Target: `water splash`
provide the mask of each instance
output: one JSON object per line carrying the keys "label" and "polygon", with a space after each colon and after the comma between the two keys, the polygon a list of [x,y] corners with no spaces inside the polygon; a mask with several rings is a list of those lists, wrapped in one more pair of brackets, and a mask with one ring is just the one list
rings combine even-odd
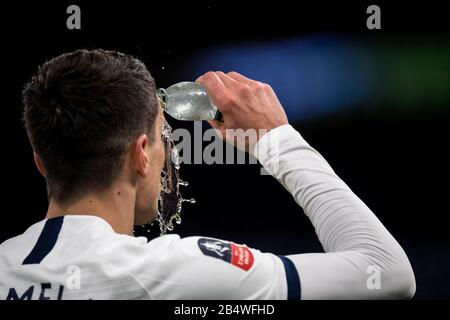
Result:
{"label": "water splash", "polygon": [[185,199],[183,198],[179,189],[180,186],[188,186],[187,182],[180,179],[179,174],[180,165],[178,151],[173,140],[172,133],[172,129],[166,121],[162,131],[162,137],[165,147],[165,163],[161,175],[161,192],[159,200],[159,207],[157,220],[160,227],[160,234],[163,235],[174,229],[174,222],[179,225],[182,220],[181,216],[182,204],[184,202],[195,203],[195,199]]}
{"label": "water splash", "polygon": [[[174,222],[179,225],[182,221],[181,214],[182,206],[183,202],[195,203],[195,199],[185,199],[183,198],[179,189],[180,186],[188,186],[189,183],[180,179],[179,174],[180,164],[178,151],[173,140],[172,129],[170,125],[164,119],[164,124],[162,130],[162,138],[165,149],[165,161],[163,169],[161,173],[161,191],[158,203],[157,221],[160,229],[160,235],[163,235],[174,229]],[[149,234],[150,229],[154,222],[142,225],[137,227]]]}

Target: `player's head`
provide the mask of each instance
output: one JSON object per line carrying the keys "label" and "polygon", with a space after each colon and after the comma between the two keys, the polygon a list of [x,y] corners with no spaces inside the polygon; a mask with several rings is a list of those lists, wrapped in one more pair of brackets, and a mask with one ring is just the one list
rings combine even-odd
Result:
{"label": "player's head", "polygon": [[164,159],[164,148],[161,138],[161,126],[163,118],[156,95],[155,82],[144,64],[137,59],[119,52],[99,50],[79,50],[55,57],[41,66],[23,91],[24,105],[24,122],[35,156],[37,167],[46,178],[49,199],[65,207],[87,195],[104,193],[111,190],[119,181],[136,190],[135,219],[136,224],[148,222],[155,217],[160,190],[160,177]]}

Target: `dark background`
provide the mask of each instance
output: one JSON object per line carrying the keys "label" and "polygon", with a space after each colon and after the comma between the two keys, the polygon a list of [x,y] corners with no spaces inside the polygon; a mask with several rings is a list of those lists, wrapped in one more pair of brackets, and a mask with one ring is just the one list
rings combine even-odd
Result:
{"label": "dark background", "polygon": [[[416,5],[411,2],[392,4],[378,3],[382,10],[382,30],[370,31],[365,26],[367,2],[326,4],[321,2],[290,4],[277,1],[266,3],[238,3],[210,1],[194,1],[182,4],[171,2],[157,4],[144,1],[129,1],[118,3],[78,1],[52,3],[54,2],[1,4],[1,34],[2,154],[3,187],[1,192],[3,204],[0,226],[0,242],[23,232],[32,224],[44,218],[47,204],[44,180],[34,168],[31,149],[21,122],[21,90],[39,64],[61,53],[80,48],[100,48],[120,50],[137,56],[145,62],[160,87],[166,87],[179,80],[178,68],[185,67],[186,59],[200,50],[225,43],[242,43],[293,36],[300,37],[322,32],[335,32],[375,41],[381,37],[406,35],[410,38],[434,36],[448,40],[449,19],[443,6],[436,3]],[[311,119],[290,121],[309,143],[321,152],[337,173],[374,212],[403,246],[414,267],[417,284],[416,299],[450,299],[450,243],[447,206],[448,192],[448,101],[444,100],[435,111],[381,114],[355,110],[350,113],[337,113]],[[181,176],[191,184],[183,192],[186,197],[196,197],[197,204],[184,206],[182,224],[174,230],[182,236],[201,235],[223,238],[279,254],[290,254],[322,250],[311,225],[289,194],[272,177],[259,175],[259,165],[203,165],[182,165]],[[77,31],[66,30],[66,7],[74,3],[79,4],[82,12],[82,29]],[[193,128],[190,124],[169,120],[173,127]],[[423,110],[428,108],[427,102],[422,102]],[[149,237],[158,235],[155,229]],[[384,108],[396,107],[388,104]]]}

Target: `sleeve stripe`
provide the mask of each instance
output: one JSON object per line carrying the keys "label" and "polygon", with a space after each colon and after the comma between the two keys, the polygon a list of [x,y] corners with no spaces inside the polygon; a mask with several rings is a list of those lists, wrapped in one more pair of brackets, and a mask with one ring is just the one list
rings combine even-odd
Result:
{"label": "sleeve stripe", "polygon": [[287,295],[287,299],[290,300],[300,300],[301,296],[301,288],[299,276],[296,268],[294,264],[291,260],[284,256],[278,256],[281,260],[283,262],[286,274],[288,292]]}

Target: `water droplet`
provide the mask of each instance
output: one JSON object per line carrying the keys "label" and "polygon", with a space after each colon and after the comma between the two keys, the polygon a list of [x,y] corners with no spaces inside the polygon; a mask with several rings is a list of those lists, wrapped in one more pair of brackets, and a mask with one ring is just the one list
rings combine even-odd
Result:
{"label": "water droplet", "polygon": [[187,186],[190,184],[186,181],[179,180],[178,184],[181,186]]}
{"label": "water droplet", "polygon": [[195,202],[196,204],[196,200],[193,198],[189,199],[181,199],[182,202],[186,202],[194,204]]}

